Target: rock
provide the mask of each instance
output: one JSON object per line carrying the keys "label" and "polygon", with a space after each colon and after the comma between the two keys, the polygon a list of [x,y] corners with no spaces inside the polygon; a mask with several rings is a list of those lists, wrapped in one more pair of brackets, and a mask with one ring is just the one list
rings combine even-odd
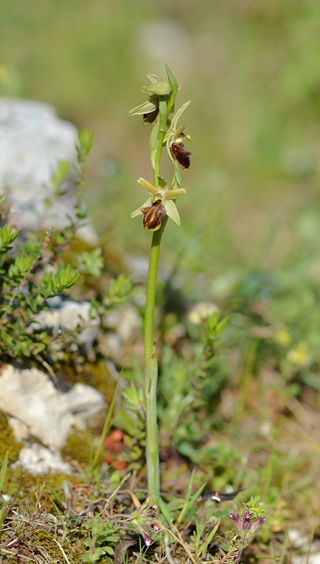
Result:
{"label": "rock", "polygon": [[68,474],[72,472],[71,466],[63,461],[59,453],[53,453],[48,449],[37,443],[33,443],[30,447],[25,447],[20,450],[18,461],[11,466],[14,468],[21,465],[24,470],[35,475],[47,473],[48,471],[53,472],[59,472]]}
{"label": "rock", "polygon": [[17,439],[26,438],[26,428],[29,435],[37,438],[55,452],[64,445],[72,427],[84,428],[87,420],[102,409],[104,405],[103,395],[91,387],[83,384],[77,384],[65,393],[57,390],[47,375],[36,368],[19,370],[10,365],[5,365],[0,375],[0,409],[19,421],[21,433],[19,437],[19,425],[15,423],[12,427]]}
{"label": "rock", "polygon": [[141,316],[137,313],[136,309],[129,304],[125,304],[114,310],[109,311],[102,316],[102,326],[109,331],[105,333],[101,332],[98,336],[99,351],[107,358],[109,357],[118,364],[122,364],[125,353],[125,348],[128,343],[132,343],[140,333],[142,328],[142,323]]}
{"label": "rock", "polygon": [[312,554],[307,553],[303,555],[295,556],[292,557],[292,563],[295,564],[320,564],[320,552]]}
{"label": "rock", "polygon": [[[61,160],[68,161],[72,164],[76,162],[76,151],[75,146],[78,140],[77,128],[72,124],[58,118],[54,108],[44,103],[19,99],[0,98],[0,193],[6,193],[8,201],[11,205],[11,212],[18,229],[48,228],[52,225],[57,229],[62,229],[69,224],[67,214],[74,217],[74,209],[75,197],[70,193],[74,185],[74,177],[70,177],[63,187],[65,194],[54,198],[52,207],[47,208],[45,201],[52,195],[51,178]],[[93,245],[97,243],[98,238],[93,226],[89,225],[78,230],[77,235],[87,242]]]}
{"label": "rock", "polygon": [[98,316],[91,320],[90,314],[91,302],[76,302],[63,296],[56,296],[47,300],[48,305],[50,306],[50,310],[44,310],[35,316],[37,323],[32,323],[29,330],[34,330],[38,328],[49,328],[56,332],[61,329],[75,330],[79,324],[84,325],[84,329],[80,333],[77,338],[87,351],[90,349],[99,331],[100,321]]}
{"label": "rock", "polygon": [[[129,270],[131,281],[136,284],[141,283],[145,283],[148,277],[149,261],[148,257],[144,257],[133,255],[127,255],[125,261],[126,259],[126,265]],[[159,279],[166,281],[170,278],[171,270],[159,265],[158,272]]]}
{"label": "rock", "polygon": [[126,342],[133,337],[134,333],[142,328],[142,323],[141,316],[137,313],[136,309],[129,304],[125,304],[125,307],[119,307],[118,309],[110,311],[104,314],[103,319],[103,323],[106,328],[113,330],[120,338],[122,342]]}
{"label": "rock", "polygon": [[290,528],[288,531],[288,540],[292,549],[298,549],[303,554],[292,555],[292,560],[293,564],[320,564],[320,544],[319,539],[316,538],[311,542],[309,535],[304,531],[300,529],[294,528]]}

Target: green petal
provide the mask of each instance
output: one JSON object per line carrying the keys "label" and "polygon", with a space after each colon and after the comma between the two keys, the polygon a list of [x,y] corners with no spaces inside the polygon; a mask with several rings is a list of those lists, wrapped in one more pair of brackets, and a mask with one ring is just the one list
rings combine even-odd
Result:
{"label": "green petal", "polygon": [[166,200],[164,204],[168,217],[174,221],[179,227],[181,224],[179,213],[175,204],[172,200]]}
{"label": "green petal", "polygon": [[[130,217],[133,218],[141,214],[142,214],[142,212],[140,208],[137,209],[133,212],[131,213]],[[143,207],[145,206],[140,206]]]}
{"label": "green petal", "polygon": [[177,197],[178,195],[185,194],[186,194],[186,190],[183,188],[178,187],[180,188],[171,189],[163,192],[163,194],[164,198],[168,200]]}
{"label": "green petal", "polygon": [[158,193],[159,192],[159,188],[154,187],[151,183],[144,179],[140,177],[137,181],[137,182],[150,192],[150,193],[154,195]]}

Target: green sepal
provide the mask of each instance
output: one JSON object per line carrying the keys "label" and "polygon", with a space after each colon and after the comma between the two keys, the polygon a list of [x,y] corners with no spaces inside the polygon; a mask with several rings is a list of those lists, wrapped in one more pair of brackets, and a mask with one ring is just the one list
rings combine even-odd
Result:
{"label": "green sepal", "polygon": [[154,84],[159,83],[161,80],[161,78],[154,74],[150,73],[148,73],[147,76],[151,83]]}
{"label": "green sepal", "polygon": [[179,226],[181,225],[181,222],[178,210],[173,200],[166,200],[165,205],[165,209],[168,216],[171,219]]}
{"label": "green sepal", "polygon": [[134,108],[129,111],[129,115],[142,115],[146,114],[151,113],[157,109],[157,108],[156,104],[155,104],[149,100],[145,101],[145,102]]}
{"label": "green sepal", "polygon": [[167,65],[165,65],[168,78],[171,88],[171,94],[168,102],[167,115],[168,117],[172,110],[173,112],[174,110],[174,105],[177,93],[178,87],[178,86],[177,82],[173,74]]}
{"label": "green sepal", "polygon": [[174,116],[171,123],[171,129],[174,131],[176,131],[177,125],[177,123],[179,119],[185,110],[186,110],[190,103],[190,100],[189,100],[181,106]]}
{"label": "green sepal", "polygon": [[170,94],[171,92],[171,88],[170,83],[166,81],[162,81],[152,85],[152,86],[148,88],[148,92],[155,94],[158,96],[165,96]]}
{"label": "green sepal", "polygon": [[170,84],[173,97],[175,97],[177,93],[178,87],[177,81],[176,80],[173,74],[169,68],[168,65],[165,65],[168,78]]}
{"label": "green sepal", "polygon": [[152,205],[152,199],[151,196],[148,200],[137,209],[133,212],[131,213],[130,217],[133,218],[141,214],[142,214],[141,208],[147,207]]}

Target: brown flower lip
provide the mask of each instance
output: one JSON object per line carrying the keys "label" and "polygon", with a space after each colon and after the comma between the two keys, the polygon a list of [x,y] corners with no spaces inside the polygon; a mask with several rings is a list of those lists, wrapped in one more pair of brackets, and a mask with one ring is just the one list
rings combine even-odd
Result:
{"label": "brown flower lip", "polygon": [[173,142],[170,147],[170,149],[171,153],[178,163],[183,169],[188,169],[190,166],[190,159],[189,155],[193,154],[192,153],[192,152],[185,149],[183,144],[180,142]]}
{"label": "brown flower lip", "polygon": [[162,203],[162,199],[158,199],[160,200],[155,201],[152,205],[147,207],[141,208],[143,215],[143,227],[154,231],[160,228],[162,222],[166,215],[166,211],[164,206]]}
{"label": "brown flower lip", "polygon": [[143,122],[145,125],[149,123],[150,124],[152,124],[156,122],[158,116],[159,110],[159,108],[154,108],[156,109],[152,112],[143,114]]}

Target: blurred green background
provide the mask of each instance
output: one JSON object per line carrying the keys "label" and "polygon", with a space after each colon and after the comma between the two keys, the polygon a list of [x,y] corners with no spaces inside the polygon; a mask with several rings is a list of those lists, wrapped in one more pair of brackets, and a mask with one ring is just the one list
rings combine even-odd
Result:
{"label": "blurred green background", "polygon": [[[139,219],[129,220],[130,212],[144,202],[146,196],[135,180],[140,176],[151,179],[148,151],[149,127],[143,127],[140,118],[128,116],[128,110],[144,100],[140,85],[147,84],[146,72],[165,76],[164,62],[169,65],[181,86],[177,104],[191,99],[192,103],[183,118],[192,139],[187,147],[193,152],[190,171],[183,172],[183,183],[188,195],[178,201],[183,224],[180,229],[169,223],[165,236],[161,260],[170,265],[179,257],[180,266],[192,290],[196,284],[200,293],[208,293],[208,279],[249,269],[274,269],[301,256],[309,244],[314,252],[318,249],[318,183],[319,171],[320,5],[317,1],[285,0],[162,0],[158,3],[147,0],[90,0],[0,0],[0,86],[2,95],[25,97],[53,104],[61,117],[94,130],[95,142],[85,196],[99,233],[122,252],[146,255],[150,244],[150,234],[142,231]],[[171,174],[170,163],[164,161],[163,176]]]}

